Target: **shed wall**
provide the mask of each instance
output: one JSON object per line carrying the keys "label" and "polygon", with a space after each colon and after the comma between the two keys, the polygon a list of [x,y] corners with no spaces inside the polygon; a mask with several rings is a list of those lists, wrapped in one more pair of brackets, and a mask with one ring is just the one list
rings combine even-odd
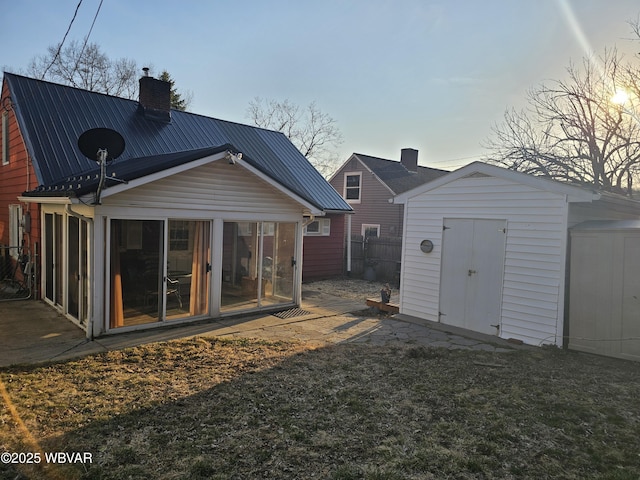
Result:
{"label": "shed wall", "polygon": [[640,360],[640,276],[640,229],[624,231],[572,231],[571,266],[570,309],[568,335],[568,345],[572,349],[627,359]]}
{"label": "shed wall", "polygon": [[[472,176],[459,179],[408,199],[406,206],[402,268],[401,301],[401,313],[438,322],[440,271],[443,223],[443,218],[471,218],[502,219],[507,221],[507,230],[500,328],[500,336],[504,338],[516,338],[530,344],[561,343],[562,327],[562,314],[564,307],[564,268],[566,259],[567,223],[567,204],[563,195],[552,193],[501,178],[485,176]],[[434,248],[430,254],[421,253],[419,246],[423,239],[433,240]]]}

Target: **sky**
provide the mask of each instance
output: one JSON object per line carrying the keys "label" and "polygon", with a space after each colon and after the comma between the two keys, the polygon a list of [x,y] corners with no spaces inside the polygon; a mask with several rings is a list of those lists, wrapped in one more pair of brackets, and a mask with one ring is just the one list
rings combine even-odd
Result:
{"label": "sky", "polygon": [[0,30],[0,67],[9,72],[23,73],[31,59],[62,41],[76,9],[81,3],[66,40],[84,40],[99,9],[90,37],[112,59],[127,57],[158,72],[167,69],[179,90],[192,93],[191,112],[240,123],[250,123],[246,109],[253,98],[286,100],[304,107],[312,102],[336,121],[344,140],[337,151],[342,162],[355,152],[398,161],[402,147],[419,149],[419,165],[453,170],[488,154],[484,146],[507,109],[525,107],[527,91],[541,84],[565,78],[567,67],[590,53],[603,54],[605,49],[615,47],[631,62],[640,51],[640,41],[634,41],[630,23],[640,18],[639,0],[186,0],[55,0],[0,0],[3,21]]}

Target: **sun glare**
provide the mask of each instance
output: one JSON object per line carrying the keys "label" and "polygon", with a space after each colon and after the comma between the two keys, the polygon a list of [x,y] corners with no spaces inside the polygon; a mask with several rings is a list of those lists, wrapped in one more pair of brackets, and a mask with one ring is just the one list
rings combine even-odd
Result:
{"label": "sun glare", "polygon": [[618,89],[615,94],[611,97],[611,101],[615,104],[619,105],[623,105],[628,102],[629,98],[629,94],[626,91]]}

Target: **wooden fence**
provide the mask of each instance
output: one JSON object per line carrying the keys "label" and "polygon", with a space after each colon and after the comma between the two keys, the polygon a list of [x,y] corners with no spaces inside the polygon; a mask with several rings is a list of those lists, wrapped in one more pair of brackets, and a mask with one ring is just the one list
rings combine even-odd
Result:
{"label": "wooden fence", "polygon": [[372,280],[388,282],[397,287],[399,283],[400,268],[402,245],[402,238],[398,237],[369,237],[366,239],[361,235],[351,235],[351,272],[352,276],[361,277],[367,280]]}

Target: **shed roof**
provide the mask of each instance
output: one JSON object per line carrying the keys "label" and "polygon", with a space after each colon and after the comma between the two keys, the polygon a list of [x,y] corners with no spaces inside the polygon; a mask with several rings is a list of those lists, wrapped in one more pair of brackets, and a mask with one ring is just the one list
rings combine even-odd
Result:
{"label": "shed roof", "polygon": [[640,232],[640,220],[590,220],[578,224],[571,228],[572,231],[589,231],[593,232],[598,231],[615,231],[630,230]]}
{"label": "shed roof", "polygon": [[567,202],[589,202],[600,199],[601,194],[591,188],[567,184],[551,179],[532,175],[480,162],[473,162],[459,169],[442,176],[435,180],[394,197],[394,203],[406,203],[409,199],[459,179],[475,175],[486,176],[492,176],[531,186],[538,189],[567,196]]}
{"label": "shed roof", "polygon": [[[282,133],[176,110],[171,110],[171,122],[165,123],[151,120],[140,113],[139,102],[34,79],[5,72],[4,79],[9,88],[11,103],[40,184],[39,188],[24,195],[51,195],[50,187],[58,187],[58,192],[69,196],[81,194],[96,188],[98,183],[90,180],[97,172],[96,163],[83,156],[77,145],[77,140],[84,131],[101,127],[116,130],[124,137],[126,144],[125,152],[109,167],[117,170],[119,176],[126,170],[127,179],[139,178],[155,171],[183,164],[225,149],[242,152],[244,161],[293,193],[320,209],[327,211],[351,211],[350,207],[335,190]],[[78,183],[80,176],[86,180]]]}

